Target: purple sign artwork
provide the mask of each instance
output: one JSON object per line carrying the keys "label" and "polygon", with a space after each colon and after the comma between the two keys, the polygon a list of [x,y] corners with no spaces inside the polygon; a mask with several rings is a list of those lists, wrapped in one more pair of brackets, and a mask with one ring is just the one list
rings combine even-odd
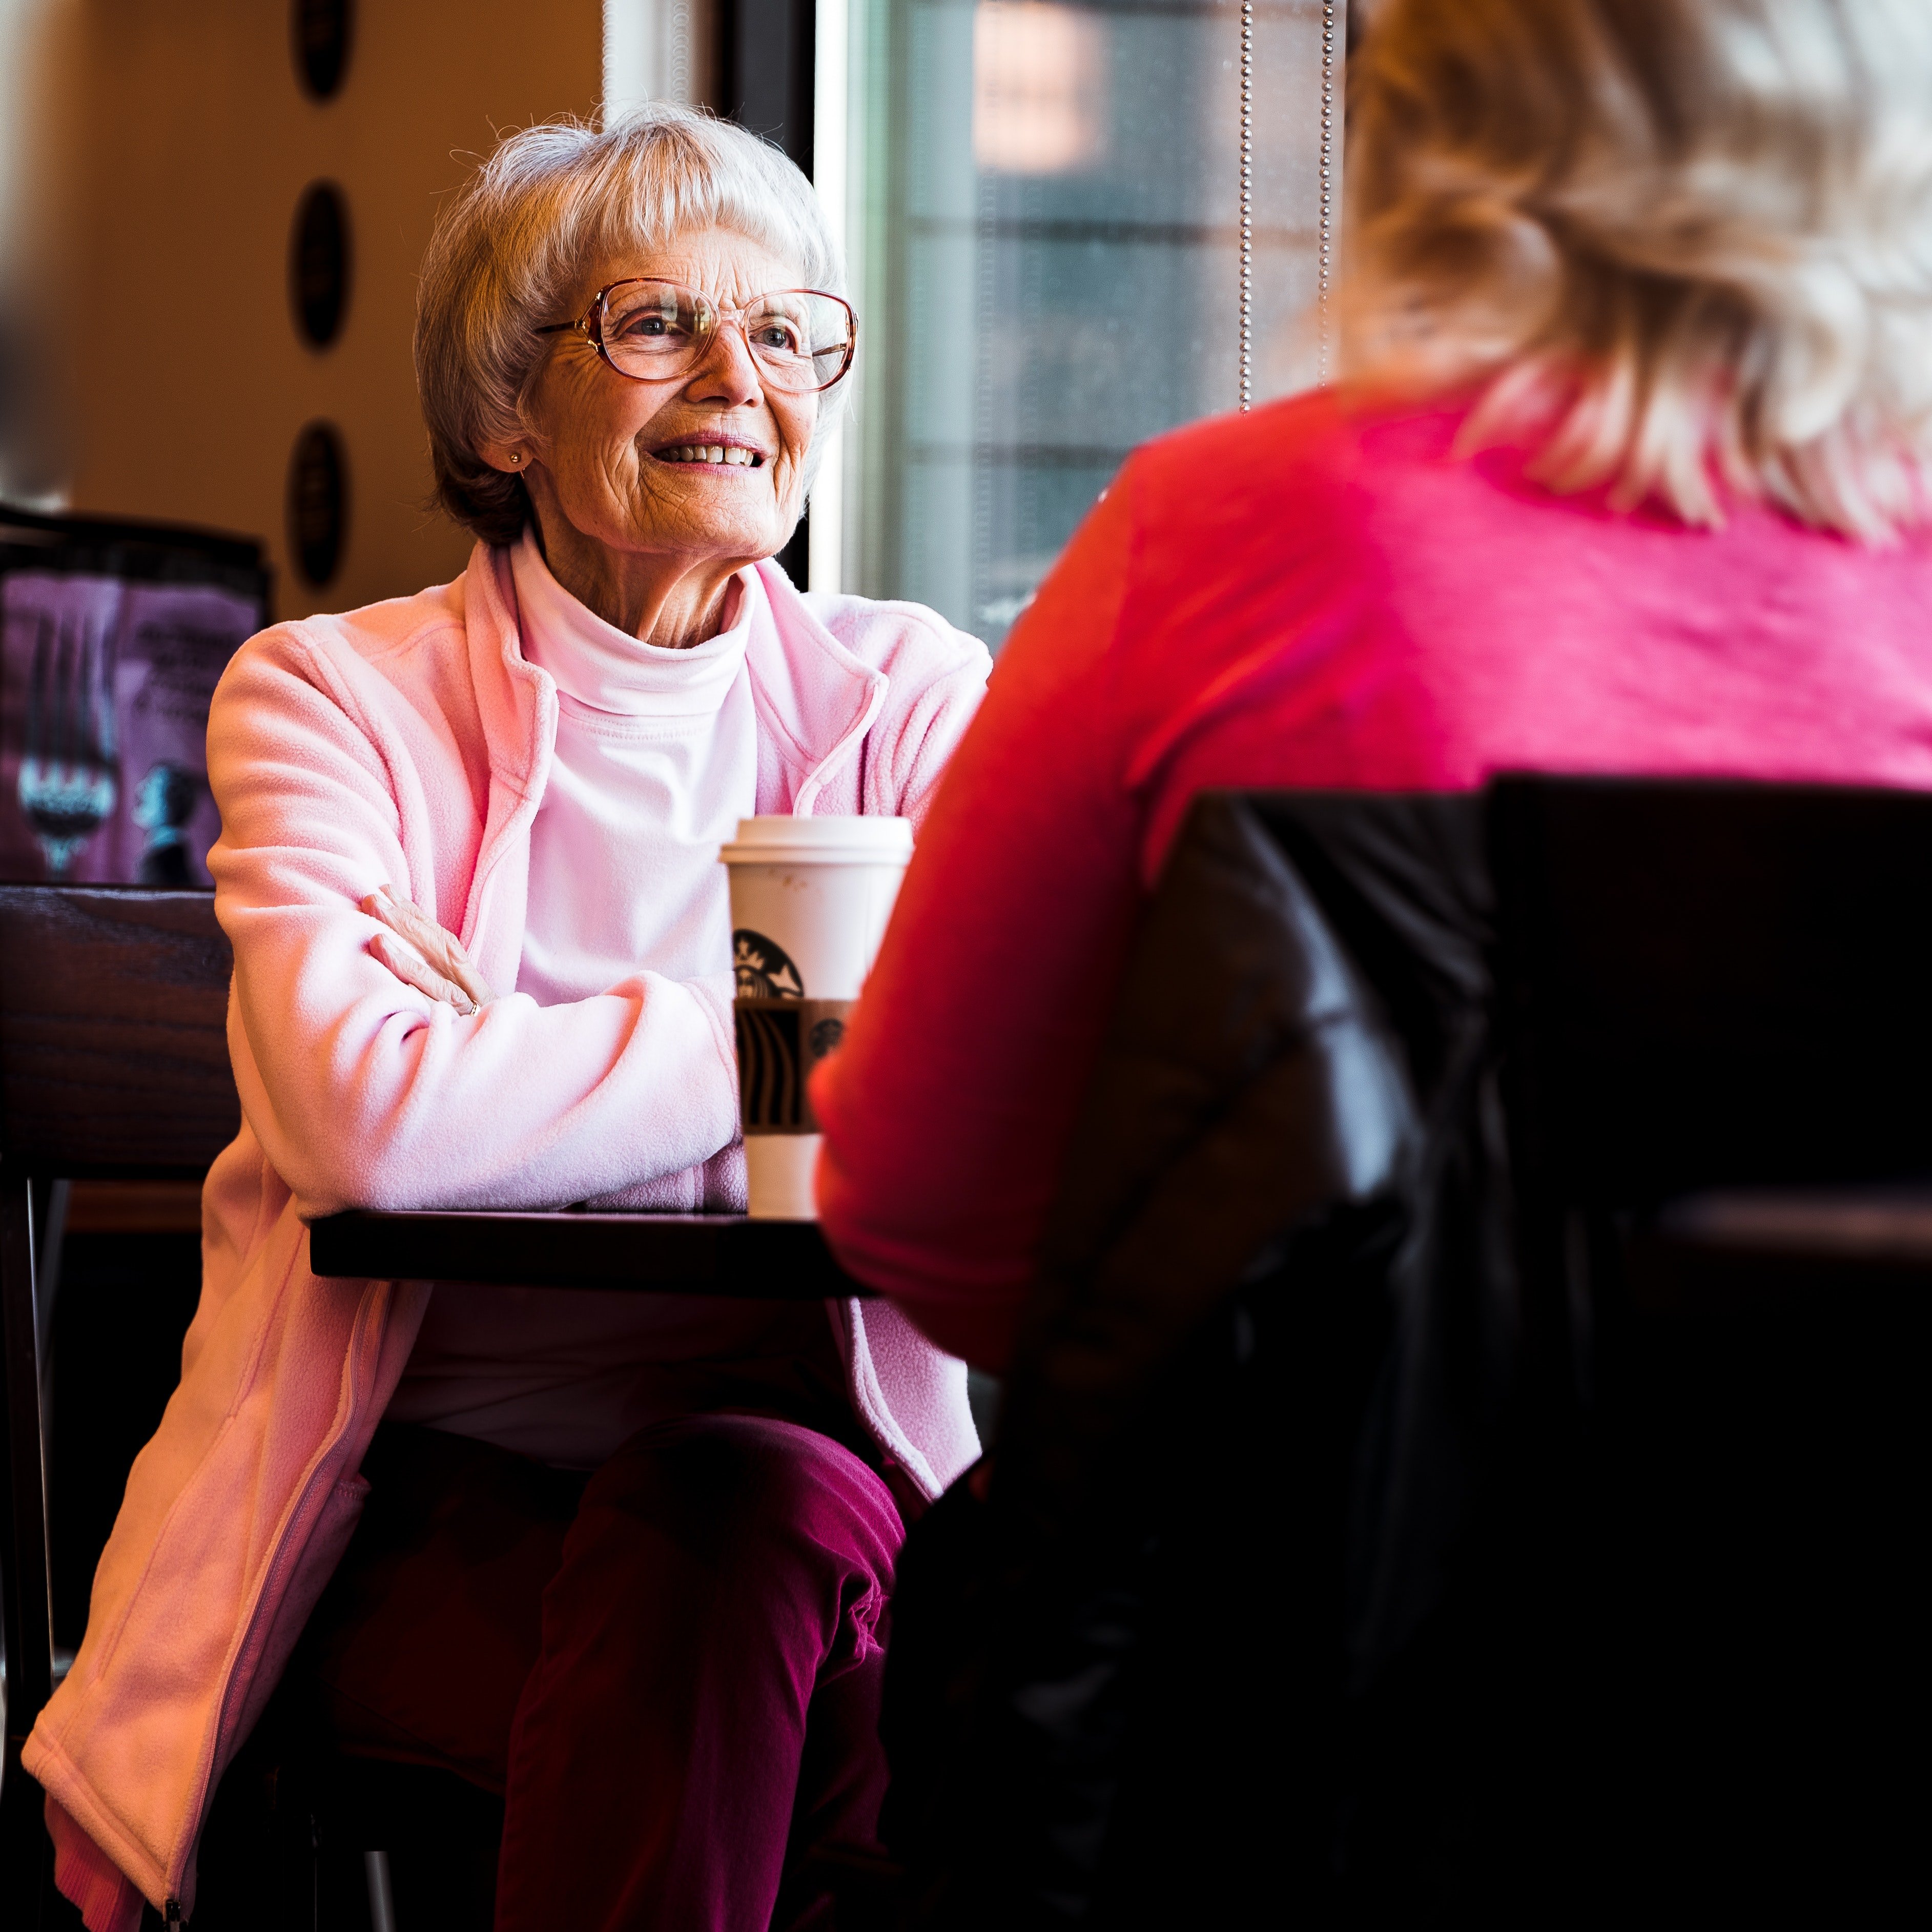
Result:
{"label": "purple sign artwork", "polygon": [[220,832],[220,819],[208,790],[204,746],[212,690],[236,647],[259,626],[255,601],[223,587],[20,569],[0,578],[0,878],[206,888],[206,853]]}

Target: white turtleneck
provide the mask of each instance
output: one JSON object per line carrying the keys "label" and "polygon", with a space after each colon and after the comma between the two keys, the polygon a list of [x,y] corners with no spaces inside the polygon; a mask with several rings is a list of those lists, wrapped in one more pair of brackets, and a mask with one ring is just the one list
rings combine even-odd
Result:
{"label": "white turtleneck", "polygon": [[[753,625],[772,621],[755,572],[734,579],[722,634],[686,650],[652,647],[608,624],[557,584],[528,534],[511,559],[524,656],[556,681],[560,716],[549,778],[532,826],[525,938],[515,990],[548,1006],[591,998],[646,968],[675,980],[730,976],[729,898],[718,849],[756,808],[757,728],[745,658]],[[714,1385],[722,1365],[824,1353],[830,1340],[822,1310],[812,1306],[451,1284],[437,1289],[388,1416],[475,1437],[561,1466],[595,1468],[639,1426],[691,1408],[695,1389]],[[694,1192],[652,1205],[700,1205]]]}
{"label": "white turtleneck", "polygon": [[729,902],[718,850],[756,807],[757,728],[746,660],[754,604],[764,596],[753,572],[743,572],[728,588],[728,628],[712,640],[683,650],[649,646],[604,621],[557,584],[528,533],[512,556],[525,659],[549,674],[558,687],[559,720],[550,777],[532,828],[526,934],[516,988],[547,1006],[600,994],[643,967],[676,980],[730,973]]}

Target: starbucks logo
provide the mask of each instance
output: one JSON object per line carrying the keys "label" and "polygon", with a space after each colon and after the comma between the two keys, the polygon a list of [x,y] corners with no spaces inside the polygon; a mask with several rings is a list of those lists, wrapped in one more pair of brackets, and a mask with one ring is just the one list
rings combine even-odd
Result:
{"label": "starbucks logo", "polygon": [[740,998],[802,999],[806,991],[797,968],[783,950],[769,938],[753,930],[740,928],[734,932],[734,958],[736,994]]}

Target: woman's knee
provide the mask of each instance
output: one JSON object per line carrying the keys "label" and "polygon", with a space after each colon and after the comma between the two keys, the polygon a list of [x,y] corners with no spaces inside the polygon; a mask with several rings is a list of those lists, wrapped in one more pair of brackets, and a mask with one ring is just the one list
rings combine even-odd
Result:
{"label": "woman's knee", "polygon": [[646,1544],[669,1540],[686,1558],[722,1571],[751,1564],[765,1571],[792,1557],[867,1572],[887,1589],[904,1527],[880,1476],[843,1445],[800,1425],[760,1416],[710,1414],[655,1426],[636,1434],[591,1478],[578,1522],[618,1534],[621,1526]]}

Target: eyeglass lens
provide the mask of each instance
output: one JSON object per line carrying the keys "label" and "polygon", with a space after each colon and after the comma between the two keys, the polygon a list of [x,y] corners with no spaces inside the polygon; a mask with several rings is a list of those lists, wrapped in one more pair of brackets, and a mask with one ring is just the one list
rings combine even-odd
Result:
{"label": "eyeglass lens", "polygon": [[[680,285],[656,280],[622,284],[608,292],[601,320],[602,344],[614,366],[626,374],[648,379],[668,379],[695,360],[719,327],[719,311],[707,297]],[[836,299],[807,292],[784,292],[757,297],[739,316],[751,352],[776,388],[808,392],[826,387],[842,374],[850,346],[850,324],[847,309]]]}

